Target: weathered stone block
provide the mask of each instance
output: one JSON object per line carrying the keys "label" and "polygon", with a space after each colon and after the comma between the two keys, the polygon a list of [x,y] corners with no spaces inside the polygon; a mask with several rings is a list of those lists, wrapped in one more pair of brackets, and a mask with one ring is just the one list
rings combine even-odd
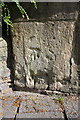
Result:
{"label": "weathered stone block", "polygon": [[2,47],[4,48],[0,48],[0,57],[1,57],[5,56],[7,59],[7,47]]}
{"label": "weathered stone block", "polygon": [[70,97],[64,98],[64,106],[66,114],[68,119],[76,119],[77,120],[77,119],[79,115],[79,112],[78,105],[79,107],[78,103],[79,101],[77,96],[73,97],[74,96]]}
{"label": "weathered stone block", "polygon": [[[77,74],[77,59],[75,59],[75,50],[76,44],[75,46],[76,32],[75,33],[76,28],[75,21],[77,20],[78,16],[78,5],[73,3],[74,4],[67,4],[67,7],[65,3],[53,3],[43,4],[39,3],[40,11],[40,17],[37,13],[35,17],[35,19],[31,13],[31,20],[33,21],[14,23],[14,29],[17,31],[12,33],[13,52],[14,56],[14,64],[15,76],[14,83],[19,86],[22,87],[27,87],[41,89],[47,89],[61,91],[61,88],[63,92],[69,92],[69,89],[65,91],[65,87],[62,86],[64,86],[68,87],[75,83],[75,81],[77,82],[78,75]],[[47,11],[46,6],[47,5],[49,9]],[[25,9],[25,6],[23,2],[24,7]],[[45,12],[47,12],[46,16]],[[73,79],[74,81],[72,84]],[[16,20],[17,19],[13,20],[16,21]],[[22,20],[25,21],[25,20],[26,19]],[[75,86],[77,86],[76,83]]]}
{"label": "weathered stone block", "polygon": [[5,47],[7,47],[7,45],[6,41],[2,38],[2,40],[0,42],[0,48]]}
{"label": "weathered stone block", "polygon": [[2,78],[6,77],[10,77],[10,71],[7,67],[7,65],[5,61],[1,62],[0,60],[0,75]]}
{"label": "weathered stone block", "polygon": [[10,78],[10,71],[7,66],[7,61],[8,53],[7,42],[2,38],[0,38],[0,81],[3,81],[3,78],[8,77],[6,78]]}

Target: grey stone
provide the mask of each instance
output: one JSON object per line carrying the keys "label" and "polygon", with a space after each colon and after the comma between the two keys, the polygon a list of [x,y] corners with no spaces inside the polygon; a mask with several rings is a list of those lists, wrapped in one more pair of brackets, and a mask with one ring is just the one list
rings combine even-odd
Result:
{"label": "grey stone", "polygon": [[6,77],[10,77],[10,71],[8,67],[7,69],[7,65],[6,61],[0,61],[0,75],[2,78]]}
{"label": "grey stone", "polygon": [[25,113],[30,113],[35,112],[34,108],[30,105],[29,105],[31,102],[30,100],[28,105],[27,103],[27,101],[22,101],[20,107],[19,112],[20,114]]}
{"label": "grey stone", "polygon": [[14,95],[16,96],[12,96],[9,92],[9,95],[4,94],[2,97],[2,106],[3,110],[2,108],[3,112],[3,118],[15,118],[16,113],[17,113],[18,106],[18,102],[20,98],[21,97]]}
{"label": "grey stone", "polygon": [[[11,94],[7,94],[0,96],[0,100],[2,100],[2,105],[4,116],[2,117],[7,118],[14,118],[16,112],[17,114],[17,118],[16,119],[22,118],[20,119],[33,118],[57,118],[62,120],[63,117],[63,120],[64,120],[64,114],[62,113],[62,109],[60,105],[57,100],[58,100],[58,96],[47,96],[34,93],[33,95],[33,93],[19,92],[14,92]],[[76,120],[79,114],[79,103],[78,99],[80,99],[76,96],[70,96],[66,97],[62,97],[63,99],[64,108],[67,116],[69,120],[73,120],[74,119]],[[18,99],[19,101],[21,98],[21,101],[19,109],[19,113],[18,114],[16,108],[17,110],[17,105],[14,104],[17,103]],[[34,109],[32,108],[35,108],[39,111],[37,111]],[[61,97],[60,95],[59,97]],[[8,114],[9,113],[11,114]]]}
{"label": "grey stone", "polygon": [[[71,43],[72,45],[73,37],[73,32],[75,25],[74,27],[74,22],[55,22],[55,26],[53,29],[54,33],[57,34],[56,39],[57,40],[50,41],[48,40],[54,39],[53,38],[53,34],[48,30],[48,26],[51,26],[51,23],[49,22],[45,24],[46,23],[38,23],[38,25],[36,26],[37,23],[35,21],[34,23],[30,22],[30,23],[21,24],[21,26],[27,26],[27,30],[26,31],[24,40],[25,44],[24,45],[25,53],[24,53],[20,53],[20,52],[17,54],[16,50],[19,51],[23,51],[23,47],[22,49],[20,44],[20,46],[20,48],[18,44],[18,48],[15,46],[17,46],[17,42],[18,40],[15,41],[16,38],[17,39],[18,34],[15,39],[13,36],[13,44],[16,44],[14,45],[13,46],[13,50],[15,54],[15,84],[16,82],[16,81],[20,81],[25,85],[24,79],[26,79],[26,86],[30,87],[34,87],[40,89],[47,89],[48,86],[48,84],[53,91],[54,87],[53,85],[52,87],[53,82],[54,84],[58,84],[54,82],[57,82],[58,78],[60,80],[64,79],[64,75],[65,73],[65,78],[68,78],[70,75],[70,66],[71,52],[70,52],[72,48]],[[49,56],[50,54],[54,55],[55,52],[56,59],[49,59],[49,57],[46,57],[48,52]],[[41,48],[40,48],[35,44],[35,48],[33,44],[29,44],[33,42],[36,43],[37,39],[39,43],[40,40],[39,46],[41,43]],[[69,28],[72,31],[68,31],[71,33],[71,36],[68,35],[69,38],[66,38],[66,30],[67,32]],[[21,39],[21,43],[23,46],[22,39],[22,38],[19,40],[19,44],[20,42]],[[31,36],[32,36],[34,35],[34,40],[32,40]],[[32,31],[30,28],[32,28],[34,29],[34,33]],[[30,31],[30,33],[27,32],[28,28]],[[59,44],[59,39],[62,40]],[[44,39],[46,39],[46,41],[44,44]],[[42,40],[42,38],[44,34],[44,38]],[[48,38],[48,36],[51,36],[51,38]],[[68,40],[70,40],[70,43],[68,43]],[[15,23],[14,26],[17,26]],[[58,49],[57,46],[60,46]],[[27,39],[29,39],[28,41],[27,43]],[[47,27],[46,28],[46,29],[43,28]],[[67,56],[67,57],[64,56],[68,55]],[[23,54],[24,54],[24,58],[23,55]],[[60,25],[60,29],[59,27]],[[57,26],[57,30],[56,28]],[[14,34],[16,34],[15,32]],[[47,36],[46,34],[47,32]],[[62,41],[62,45],[61,43]],[[31,46],[33,45],[33,47]],[[37,46],[38,48],[36,48]],[[54,58],[53,56],[52,58]],[[59,31],[61,32],[58,32]],[[39,40],[38,39],[39,37]],[[48,42],[49,41],[49,44]],[[50,52],[51,51],[53,52]],[[21,62],[22,61],[24,62]]]}
{"label": "grey stone", "polygon": [[19,114],[17,115],[17,119],[15,120],[18,120],[18,118],[64,118],[63,115],[64,114],[60,114],[56,112],[43,112],[41,113],[29,113]]}
{"label": "grey stone", "polygon": [[[43,113],[47,114],[48,113],[53,113],[53,117],[55,118],[55,116],[62,118],[61,115],[63,115],[62,111],[59,104],[56,103],[52,100],[54,99],[52,99],[48,96],[32,96],[32,94],[29,98],[29,96],[25,96],[26,98],[26,99],[22,101],[19,109],[19,117],[21,113],[22,117],[26,115],[32,114],[31,115],[34,113],[33,119],[35,115],[36,118],[38,114],[39,116],[40,114]],[[50,117],[49,115],[48,116],[44,116],[44,117],[42,115],[43,119],[45,117]],[[27,114],[28,113],[30,114]]]}
{"label": "grey stone", "polygon": [[0,48],[5,47],[6,49],[7,45],[6,41],[2,38],[2,40],[0,42]]}
{"label": "grey stone", "polygon": [[12,88],[8,87],[12,84],[6,83],[2,83],[4,84],[0,84],[0,89],[2,93],[9,93],[7,92],[11,93],[12,92]]}
{"label": "grey stone", "polygon": [[7,58],[7,47],[3,47],[1,48],[0,49],[0,58],[2,56],[6,56]]}
{"label": "grey stone", "polygon": [[0,98],[0,120],[1,120],[1,119],[3,116],[2,104],[2,100]]}
{"label": "grey stone", "polygon": [[[76,29],[78,18],[79,13],[78,8],[79,6],[75,3],[70,4],[70,3],[47,3],[41,4],[40,2],[38,8],[39,6],[40,10],[36,12],[40,14],[35,14],[35,13],[32,9],[31,14],[31,21],[27,22],[24,18],[22,23],[22,20],[20,16],[17,18],[20,18],[16,20],[14,15],[14,19],[12,16],[12,21],[18,21],[13,23],[13,24],[15,31],[11,32],[12,34],[12,42],[14,58],[14,71],[15,77],[14,84],[17,86],[22,87],[26,87],[40,89],[47,89],[55,91],[58,91],[58,94],[62,92],[67,93],[72,92],[73,88],[74,89],[74,93],[76,92],[78,85],[78,72],[77,74],[78,58],[79,50],[77,50],[77,48],[79,49],[77,34]],[[27,11],[27,8],[23,2],[24,7]],[[12,11],[13,15],[14,13],[12,9]],[[33,16],[33,12],[34,14],[35,16]]]}
{"label": "grey stone", "polygon": [[0,84],[2,80],[3,81],[4,78],[10,78],[10,71],[8,67],[7,66],[7,61],[8,53],[7,49],[8,51],[7,44],[6,40],[5,40],[2,38],[0,38]]}
{"label": "grey stone", "polygon": [[3,55],[3,56],[0,57],[0,61],[6,61],[7,59],[7,57]]}
{"label": "grey stone", "polygon": [[74,96],[70,97],[64,98],[64,105],[65,109],[64,107],[67,117],[70,118],[75,118],[76,119],[77,118],[79,114],[79,111],[78,106],[79,108],[78,101],[78,97],[77,96]]}
{"label": "grey stone", "polygon": [[67,85],[63,85],[61,89],[61,91],[66,91],[64,92],[69,93],[70,91],[69,90],[69,86]]}

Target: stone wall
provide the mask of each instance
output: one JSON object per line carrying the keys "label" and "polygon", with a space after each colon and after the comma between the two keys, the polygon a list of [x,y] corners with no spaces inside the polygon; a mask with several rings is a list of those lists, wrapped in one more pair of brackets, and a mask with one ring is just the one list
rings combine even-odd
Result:
{"label": "stone wall", "polygon": [[[5,80],[10,79],[10,71],[8,67],[7,66],[7,62],[8,54],[7,50],[8,50],[7,46],[7,42],[2,38],[0,36],[0,84],[2,84]],[[1,86],[0,85],[0,87],[1,87]]]}
{"label": "stone wall", "polygon": [[[78,76],[77,72],[78,66],[78,56],[79,56],[78,52],[79,48],[77,31],[78,31],[78,22],[79,17],[78,12],[79,14],[79,8],[78,3],[38,3],[38,7],[37,11],[30,3],[22,3],[23,7],[25,8],[27,12],[30,16],[30,20],[28,22],[26,19],[22,19],[20,15],[18,13],[17,18],[14,11],[10,4],[10,8],[12,12],[11,14],[13,15],[12,18],[14,26],[15,31],[11,32],[12,36],[13,53],[14,57],[14,73],[15,75],[14,84],[20,87],[26,87],[40,89],[44,89],[62,92],[69,93],[77,93],[78,87]],[[15,5],[13,4],[15,8],[15,10],[19,12]]]}

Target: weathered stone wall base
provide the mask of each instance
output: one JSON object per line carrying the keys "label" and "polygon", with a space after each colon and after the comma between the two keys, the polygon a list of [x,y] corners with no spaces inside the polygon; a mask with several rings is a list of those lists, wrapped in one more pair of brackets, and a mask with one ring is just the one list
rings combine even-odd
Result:
{"label": "weathered stone wall base", "polygon": [[[14,84],[20,87],[26,87],[39,89],[50,90],[61,92],[72,93],[77,93],[78,89],[78,76],[77,72],[78,62],[78,53],[77,48],[79,51],[78,38],[77,32],[78,30],[76,28],[78,24],[79,11],[79,7],[77,3],[38,3],[38,9],[34,10],[31,5],[23,3],[22,4],[27,11],[31,9],[30,14],[30,21],[25,20],[27,19],[23,19],[18,14],[17,19],[15,15],[11,17],[14,23],[14,27],[15,31],[12,32],[12,40],[14,59],[14,69],[15,75]],[[12,15],[15,13],[12,8]],[[15,6],[14,6],[16,10],[17,10]]]}
{"label": "weathered stone wall base", "polygon": [[[14,33],[13,38],[13,45],[15,64],[15,80],[14,82],[15,84],[21,86],[19,87],[24,87],[26,86],[31,88],[44,89],[56,90],[60,91],[69,92],[71,88],[75,88],[77,90],[78,85],[77,76],[77,66],[74,61],[74,59],[72,55],[73,46],[72,45],[74,41],[75,27],[75,21],[71,22],[63,21],[57,21],[55,22],[49,21],[44,23],[42,22],[35,22],[17,23],[14,24],[14,28],[16,29],[16,33]],[[76,85],[75,83],[76,81]]]}
{"label": "weathered stone wall base", "polygon": [[2,79],[7,78],[5,77],[10,78],[10,71],[7,66],[7,57],[8,57],[7,53],[8,55],[7,48],[8,50],[7,46],[7,42],[2,38],[0,38],[0,81],[1,83]]}
{"label": "weathered stone wall base", "polygon": [[9,90],[9,86],[6,84],[11,81],[10,76],[10,70],[7,65],[8,54],[8,50],[7,43],[3,38],[0,38],[0,90],[3,94],[3,90],[4,91],[8,92]]}

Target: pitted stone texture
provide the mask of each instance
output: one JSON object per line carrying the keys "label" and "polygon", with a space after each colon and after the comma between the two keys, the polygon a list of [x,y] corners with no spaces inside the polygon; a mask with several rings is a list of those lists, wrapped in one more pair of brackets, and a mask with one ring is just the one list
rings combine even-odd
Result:
{"label": "pitted stone texture", "polygon": [[9,87],[10,85],[11,84],[6,82],[8,81],[4,82],[4,79],[2,82],[4,83],[1,83],[0,85],[0,89],[2,93],[2,94],[7,93],[11,93],[12,92],[12,88]]}
{"label": "pitted stone texture", "polygon": [[7,45],[6,41],[2,38],[0,38],[0,62],[1,60],[6,61],[7,59]]}
{"label": "pitted stone texture", "polygon": [[[0,120],[2,119],[3,115],[2,104],[2,100],[0,98]],[[1,96],[1,92],[0,94]]]}
{"label": "pitted stone texture", "polygon": [[6,41],[2,38],[0,36],[0,48],[5,47],[7,47]]}
{"label": "pitted stone texture", "polygon": [[66,98],[64,98],[64,108],[68,119],[69,119],[73,118],[74,120],[74,118],[77,119],[79,115],[79,98],[76,96],[70,96]]}
{"label": "pitted stone texture", "polygon": [[3,118],[15,118],[15,116],[17,112],[18,104],[17,105],[18,101],[17,98],[18,100],[18,96],[10,96],[2,95],[4,96],[0,97],[1,100],[2,98],[2,106],[3,114]]}
{"label": "pitted stone texture", "polygon": [[[75,30],[74,22],[64,22],[66,21],[60,22],[52,22],[48,21],[50,22],[42,23],[34,22],[24,23],[14,24],[15,30],[16,28],[16,33],[14,33],[13,38],[13,51],[15,55],[15,84],[17,84],[22,87],[25,86],[38,88],[36,89],[47,89],[48,87],[48,85],[51,90],[61,90],[61,89],[63,86],[63,84],[61,83],[65,82],[65,84],[69,84],[67,82],[70,78],[70,75],[74,75],[74,71],[73,70],[71,74],[69,70],[74,68],[70,68],[71,53],[72,49],[73,36],[74,28]],[[18,31],[20,31],[19,35],[18,32]],[[68,80],[64,80],[67,79],[69,79]]]}
{"label": "pitted stone texture", "polygon": [[7,66],[8,53],[7,42],[2,38],[0,38],[0,84],[2,80],[3,81],[4,78],[10,78],[10,71]]}
{"label": "pitted stone texture", "polygon": [[[53,19],[55,9],[59,9],[57,17],[53,22],[48,15],[49,19],[46,20],[45,16],[45,21],[41,21],[43,20],[41,18],[39,22],[37,18],[35,19],[37,20],[26,22],[24,22],[14,23],[14,29],[17,31],[12,33],[13,52],[14,54],[14,62],[15,66],[14,67],[15,73],[15,77],[14,84],[21,87],[25,87],[41,89],[48,89],[57,91],[67,92],[69,93],[71,89],[75,88],[75,92],[77,89],[76,89],[78,86],[77,82],[78,80],[77,71],[77,67],[76,63],[74,59],[74,48],[73,44],[75,37],[74,39],[75,33],[75,22],[73,16],[75,17],[75,14],[77,17],[77,8],[75,11],[75,7],[72,7],[70,10],[67,5],[67,10],[65,10],[63,11],[64,14],[61,13],[62,11],[60,10],[61,8],[62,4],[60,4],[60,8],[57,3],[56,6],[59,8],[56,8],[52,9],[52,6],[54,6],[54,4],[50,4],[50,3],[47,5],[51,6],[51,9],[49,9],[49,11],[53,10],[53,14],[51,11],[52,16],[51,16]],[[69,18],[71,14],[71,18],[66,20],[65,13],[69,10],[68,14],[69,16]],[[41,14],[43,10],[43,15],[44,13],[43,8],[42,6]],[[65,87],[67,88],[69,88],[65,91]],[[71,22],[70,20],[73,18],[73,19]],[[58,18],[58,17],[60,17],[59,21]],[[60,11],[60,15],[59,12],[59,10]],[[62,16],[62,17],[59,16],[63,15]],[[64,18],[65,18],[65,19],[61,19]],[[76,85],[75,83],[76,81]]]}
{"label": "pitted stone texture", "polygon": [[[59,97],[60,97],[62,96],[48,96],[35,93],[27,92],[29,93],[25,92],[21,92],[15,91],[17,92],[12,92],[12,94],[8,93],[6,94],[2,94],[2,96],[0,96],[0,100],[2,101],[2,105],[4,118],[8,118],[7,119],[11,117],[11,118],[15,119],[14,116],[16,116],[16,119],[21,119],[19,118],[23,119],[22,118],[24,119],[29,118],[55,118],[53,119],[57,118],[61,120],[65,120],[64,119],[63,109],[65,109],[66,114],[69,120],[73,120],[73,119],[77,120],[77,116],[79,112],[79,106],[76,105],[79,105],[77,99],[78,101],[78,97],[76,96],[69,96],[68,98],[66,97],[62,97],[64,106],[65,107],[61,107],[61,104],[59,102]],[[20,107],[19,105],[20,102]]]}
{"label": "pitted stone texture", "polygon": [[0,61],[0,76],[3,78],[8,77],[9,79],[10,75],[10,71],[7,67],[7,65],[6,61]]}
{"label": "pitted stone texture", "polygon": [[41,96],[36,95],[38,96],[31,95],[27,96],[29,95],[25,96],[25,99],[24,96],[19,109],[19,114],[17,114],[17,118],[22,118],[20,117],[25,118],[39,118],[37,117],[42,118],[47,118],[45,117],[50,118],[64,118],[64,116],[62,112],[62,109],[61,109],[59,104],[55,103],[54,100],[50,99],[50,97],[48,96],[43,96],[39,95]]}

